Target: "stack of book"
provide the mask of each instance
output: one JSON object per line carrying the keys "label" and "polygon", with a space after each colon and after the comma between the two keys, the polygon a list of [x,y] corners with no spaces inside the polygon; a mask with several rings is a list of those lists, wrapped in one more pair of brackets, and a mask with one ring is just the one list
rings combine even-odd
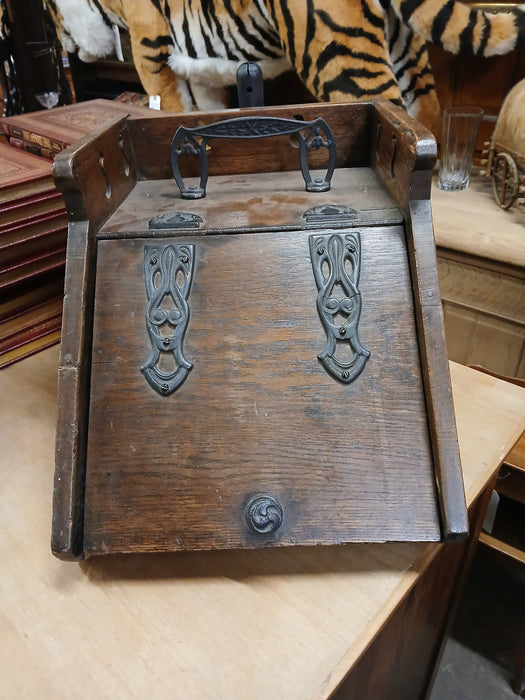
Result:
{"label": "stack of book", "polygon": [[128,115],[144,117],[157,117],[159,112],[132,103],[102,99],[96,99],[41,111],[0,118],[0,131],[8,137],[10,144],[0,144],[0,368],[59,341],[60,335],[67,232],[67,218],[62,197],[55,187],[52,172],[52,160],[56,154],[111,119]]}
{"label": "stack of book", "polygon": [[118,100],[109,100],[100,98],[46,110],[0,118],[0,130],[8,137],[10,145],[50,160],[58,153],[93,130],[100,128],[104,122],[114,118],[129,115],[136,117],[154,117],[160,114],[156,111],[135,103]]}
{"label": "stack of book", "polygon": [[0,368],[56,342],[60,339],[61,316],[67,231],[67,217],[62,195],[54,185],[51,163],[0,142]]}

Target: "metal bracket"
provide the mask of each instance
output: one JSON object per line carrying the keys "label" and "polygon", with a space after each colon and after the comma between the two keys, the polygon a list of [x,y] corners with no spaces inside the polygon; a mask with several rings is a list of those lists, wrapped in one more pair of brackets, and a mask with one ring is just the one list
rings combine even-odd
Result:
{"label": "metal bracket", "polygon": [[176,229],[199,228],[203,222],[203,218],[198,215],[186,212],[170,212],[158,215],[149,220],[149,229]]}
{"label": "metal bracket", "polygon": [[194,263],[194,245],[190,244],[174,245],[146,245],[144,251],[144,273],[148,302],[146,314],[146,324],[152,347],[152,352],[147,362],[140,367],[150,386],[163,396],[171,395],[185,380],[193,365],[184,356],[182,346],[184,336],[189,319],[190,311],[187,301],[192,283]]}
{"label": "metal bracket", "polygon": [[240,108],[264,106],[264,87],[262,70],[257,62],[249,61],[241,64],[237,71],[236,77],[238,101]]}
{"label": "metal bracket", "polygon": [[358,211],[349,207],[341,205],[325,204],[308,209],[303,213],[303,217],[308,224],[316,224],[320,226],[329,226],[334,224],[338,226],[347,225],[355,220],[358,216]]}
{"label": "metal bracket", "polygon": [[[317,298],[317,309],[327,336],[327,341],[324,349],[318,356],[326,371],[336,379],[348,385],[361,373],[371,353],[361,345],[358,336],[358,327],[362,304],[361,295],[358,289],[360,273],[361,251],[359,231],[350,233],[317,234],[309,236],[310,252],[314,275],[319,292]],[[347,342],[353,353],[351,360],[346,362],[335,357],[338,346]]]}

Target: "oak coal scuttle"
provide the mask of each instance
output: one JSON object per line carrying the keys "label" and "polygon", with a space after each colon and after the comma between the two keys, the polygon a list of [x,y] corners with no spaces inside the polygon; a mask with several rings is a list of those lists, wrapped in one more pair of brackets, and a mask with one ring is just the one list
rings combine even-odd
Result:
{"label": "oak coal scuttle", "polygon": [[436,148],[432,135],[398,108],[381,99],[345,105],[307,105],[116,120],[55,158],[55,178],[68,206],[69,229],[59,387],[52,548],[56,555],[70,560],[100,554],[414,540],[447,540],[465,536],[467,522],[439,292],[429,196]]}

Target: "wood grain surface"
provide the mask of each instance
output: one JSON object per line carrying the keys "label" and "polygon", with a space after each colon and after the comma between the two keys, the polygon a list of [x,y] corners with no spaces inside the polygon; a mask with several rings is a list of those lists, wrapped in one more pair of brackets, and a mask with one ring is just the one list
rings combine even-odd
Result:
{"label": "wood grain surface", "polygon": [[457,192],[446,192],[439,190],[435,184],[432,188],[433,215],[437,247],[464,253],[481,258],[488,263],[492,261],[504,263],[507,267],[525,268],[525,248],[522,243],[525,227],[525,208],[516,206],[505,212],[495,203],[492,193],[491,179],[472,174],[471,185],[465,190]]}
{"label": "wood grain surface", "polygon": [[[174,179],[139,181],[126,199],[101,227],[97,237],[102,238],[134,237],[138,234],[159,237],[161,231],[148,229],[150,219],[161,214],[186,212],[198,214],[203,220],[200,230],[205,234],[221,231],[243,231],[262,228],[281,231],[291,228],[312,228],[303,216],[306,211],[316,206],[327,205],[345,206],[355,210],[356,214],[353,224],[377,225],[384,222],[401,223],[403,217],[394,199],[384,188],[378,175],[369,167],[335,169],[330,192],[306,193],[301,172],[288,173],[280,172],[210,176],[207,196],[201,200],[194,201],[182,200]],[[165,235],[174,235],[172,230]],[[320,171],[313,171],[315,177]]]}
{"label": "wood grain surface", "polygon": [[433,212],[438,259],[440,290],[444,310],[448,354],[450,359],[469,365],[477,364],[502,375],[525,378],[525,259],[523,242],[525,230],[525,210],[517,206],[505,212],[494,201],[490,179],[482,177],[474,171],[468,189],[458,192],[441,192],[434,183],[432,192]]}
{"label": "wood grain surface", "polygon": [[[140,179],[151,180],[160,180],[172,177],[169,154],[172,140],[177,128],[182,125],[193,128],[239,117],[269,115],[280,118],[310,121],[320,117],[328,123],[337,140],[337,167],[360,167],[368,165],[373,144],[371,137],[371,127],[374,117],[374,108],[370,102],[357,104],[339,105],[319,104],[221,111],[213,113],[202,112],[154,119],[130,119],[128,125]],[[299,152],[288,135],[252,139],[212,139],[209,145],[208,162],[210,175],[280,171],[298,171]],[[197,158],[186,157],[180,166],[184,174],[195,174],[197,170]],[[325,150],[311,153],[311,168],[319,167],[326,159]]]}
{"label": "wood grain surface", "polygon": [[[0,513],[3,525],[0,546],[3,567],[0,582],[2,693],[5,697],[74,698],[142,698],[153,694],[158,700],[195,698],[228,700],[241,697],[252,700],[270,696],[292,700],[330,697],[350,669],[359,667],[359,661],[444,547],[436,544],[400,543],[170,554],[94,557],[81,564],[58,561],[49,550],[56,414],[56,375],[59,349],[53,348],[0,371],[0,393],[6,398],[0,428],[2,449],[0,477]],[[469,507],[494,474],[505,454],[525,427],[525,390],[455,364],[450,365],[460,448]],[[396,649],[406,648],[414,630],[397,641]],[[403,661],[398,654],[393,672],[398,679],[406,675],[397,664]]]}
{"label": "wood grain surface", "polygon": [[[361,230],[362,257],[360,287],[363,303],[358,336],[371,354],[364,371],[349,385],[341,385],[328,375],[317,358],[326,340],[316,307],[317,291],[312,269],[307,232],[216,235],[201,239],[184,236],[184,244],[196,244],[194,280],[189,300],[191,317],[184,344],[185,355],[195,364],[186,382],[169,398],[154,393],[140,371],[151,350],[145,324],[146,300],[143,278],[144,240],[99,241],[92,364],[85,512],[85,549],[88,553],[320,543],[369,540],[440,539],[430,443],[413,313],[412,293],[402,226],[365,228]],[[246,504],[256,493],[269,493],[281,502],[286,520],[274,537],[251,534],[242,516]],[[156,238],[155,245],[178,240]],[[113,274],[118,260],[119,276]]]}

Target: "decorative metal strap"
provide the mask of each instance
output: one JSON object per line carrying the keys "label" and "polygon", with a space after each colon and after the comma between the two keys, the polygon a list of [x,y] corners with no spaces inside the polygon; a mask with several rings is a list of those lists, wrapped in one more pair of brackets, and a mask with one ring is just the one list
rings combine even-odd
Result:
{"label": "decorative metal strap", "polygon": [[[361,345],[358,336],[358,326],[362,307],[361,295],[358,289],[361,257],[360,234],[356,232],[309,236],[310,251],[315,279],[319,292],[317,298],[317,309],[327,336],[327,341],[324,349],[318,356],[327,372],[342,383],[349,383],[359,375],[371,353]],[[347,342],[354,354],[350,361],[341,361],[335,357],[338,346]]]}
{"label": "decorative metal strap", "polygon": [[[208,173],[206,148],[210,138],[257,138],[288,134],[297,134],[300,153],[300,165],[307,191],[314,192],[328,191],[336,163],[335,139],[329,126],[323,119],[318,118],[310,122],[298,120],[261,116],[253,116],[220,121],[210,125],[193,128],[179,127],[176,131],[171,144],[170,157],[174,178],[184,199],[197,199],[205,196]],[[185,187],[179,170],[178,157],[182,154],[191,154],[199,156],[201,173],[199,187]],[[317,150],[323,147],[329,148],[329,163],[326,177],[312,179],[307,162],[307,153],[311,150]]]}
{"label": "decorative metal strap", "polygon": [[194,264],[194,244],[174,245],[145,245],[144,272],[148,303],[146,315],[146,324],[152,347],[150,358],[141,368],[149,384],[161,395],[170,395],[183,383],[193,366],[183,355],[182,344],[190,313],[187,301],[191,286]]}

